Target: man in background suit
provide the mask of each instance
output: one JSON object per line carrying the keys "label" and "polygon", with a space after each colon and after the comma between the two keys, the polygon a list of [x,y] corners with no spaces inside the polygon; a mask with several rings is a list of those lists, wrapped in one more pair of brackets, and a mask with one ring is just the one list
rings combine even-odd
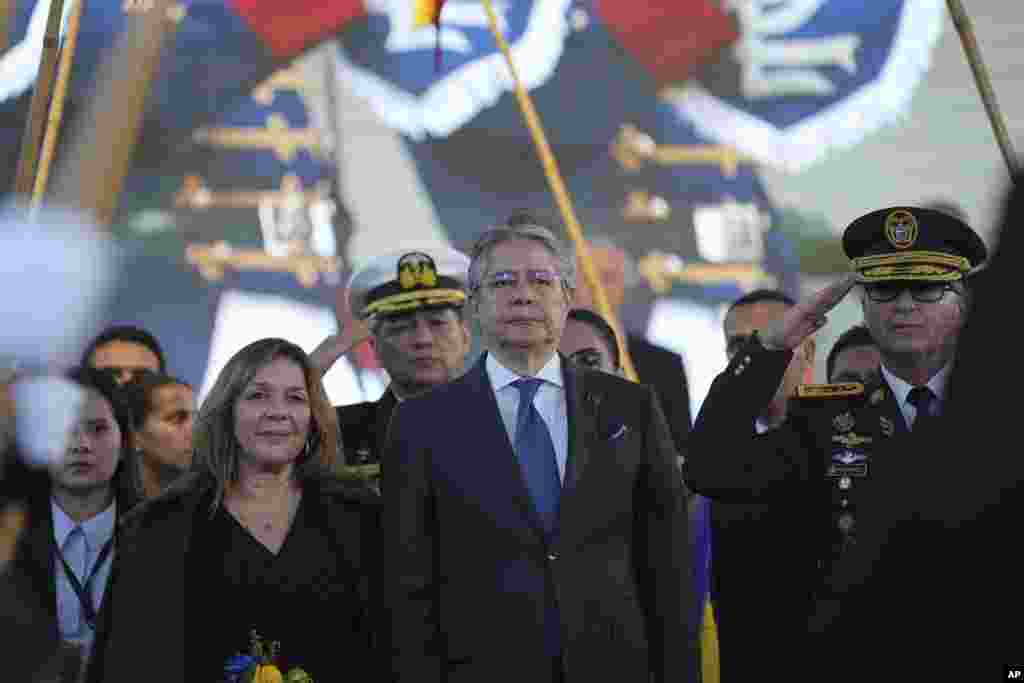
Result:
{"label": "man in background suit", "polygon": [[385,471],[385,524],[395,573],[392,620],[394,671],[397,681],[690,681],[694,635],[687,621],[693,610],[684,493],[672,440],[652,390],[608,374],[579,369],[556,353],[574,289],[574,259],[547,228],[523,224],[490,230],[475,244],[469,274],[470,310],[477,320],[485,354],[466,375],[429,393],[403,402],[393,416],[384,463],[396,469]]}

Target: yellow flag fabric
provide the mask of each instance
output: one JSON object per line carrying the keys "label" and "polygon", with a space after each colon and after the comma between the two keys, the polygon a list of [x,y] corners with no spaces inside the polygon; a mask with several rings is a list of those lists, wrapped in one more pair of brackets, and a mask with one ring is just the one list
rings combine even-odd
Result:
{"label": "yellow flag fabric", "polygon": [[716,624],[712,605],[709,595],[705,599],[700,638],[701,678],[702,683],[720,683],[719,652]]}

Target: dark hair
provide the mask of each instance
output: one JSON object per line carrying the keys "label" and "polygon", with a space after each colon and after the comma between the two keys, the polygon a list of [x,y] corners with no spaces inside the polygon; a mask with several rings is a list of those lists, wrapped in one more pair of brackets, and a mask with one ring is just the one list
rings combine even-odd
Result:
{"label": "dark hair", "polygon": [[161,373],[166,373],[166,360],[162,349],[155,336],[146,330],[139,327],[127,325],[109,327],[100,333],[87,347],[82,358],[82,365],[92,367],[92,356],[99,347],[114,341],[120,341],[134,343],[144,346],[154,353],[158,360],[159,368]]}
{"label": "dark hair", "polygon": [[726,312],[728,314],[738,307],[743,306],[766,302],[776,302],[785,304],[788,307],[794,306],[796,302],[791,296],[779,290],[769,289],[757,289],[742,296],[731,303]]}
{"label": "dark hair", "polygon": [[826,363],[826,378],[831,381],[837,357],[843,351],[849,348],[864,346],[878,346],[868,328],[862,324],[857,324],[844,331],[836,340],[828,353]]}
{"label": "dark hair", "polygon": [[616,370],[621,367],[617,337],[611,325],[602,317],[598,314],[588,309],[582,308],[574,308],[569,311],[567,319],[590,325],[605,341],[611,353],[613,363]]}
{"label": "dark hair", "polygon": [[189,384],[170,375],[155,373],[137,373],[130,381],[121,387],[121,392],[130,411],[132,428],[140,429],[154,408],[153,397],[157,389],[166,386],[182,386],[192,388]]}
{"label": "dark hair", "polygon": [[94,391],[104,398],[110,406],[114,417],[121,432],[121,448],[122,460],[130,453],[132,445],[131,438],[131,428],[132,414],[122,394],[112,376],[97,369],[85,366],[81,366],[72,369],[66,375],[68,379],[85,389]]}

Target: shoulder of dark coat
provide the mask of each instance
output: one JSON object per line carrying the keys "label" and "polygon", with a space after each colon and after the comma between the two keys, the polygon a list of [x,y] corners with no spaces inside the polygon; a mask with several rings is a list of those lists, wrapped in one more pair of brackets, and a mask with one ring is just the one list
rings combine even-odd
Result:
{"label": "shoulder of dark coat", "polygon": [[169,511],[182,508],[186,502],[195,500],[212,489],[214,482],[210,475],[199,471],[190,471],[183,475],[168,487],[165,491],[155,498],[140,502],[132,509],[124,514],[119,521],[119,527],[123,530],[128,530],[136,528],[146,523],[146,521],[165,514]]}
{"label": "shoulder of dark coat", "polygon": [[376,415],[377,404],[374,402],[363,402],[359,403],[344,405],[335,407],[338,423],[341,430],[349,429],[363,425],[367,420],[372,419]]}

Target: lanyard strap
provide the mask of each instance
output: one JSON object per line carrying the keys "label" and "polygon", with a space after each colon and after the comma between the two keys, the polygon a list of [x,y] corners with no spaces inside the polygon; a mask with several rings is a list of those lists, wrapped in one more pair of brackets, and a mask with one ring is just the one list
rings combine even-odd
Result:
{"label": "lanyard strap", "polygon": [[79,601],[83,615],[91,630],[95,630],[97,616],[95,607],[93,605],[90,588],[95,577],[107,559],[112,549],[114,539],[112,536],[101,548],[97,558],[83,584],[79,579],[54,541],[54,550],[62,565],[66,576]]}

